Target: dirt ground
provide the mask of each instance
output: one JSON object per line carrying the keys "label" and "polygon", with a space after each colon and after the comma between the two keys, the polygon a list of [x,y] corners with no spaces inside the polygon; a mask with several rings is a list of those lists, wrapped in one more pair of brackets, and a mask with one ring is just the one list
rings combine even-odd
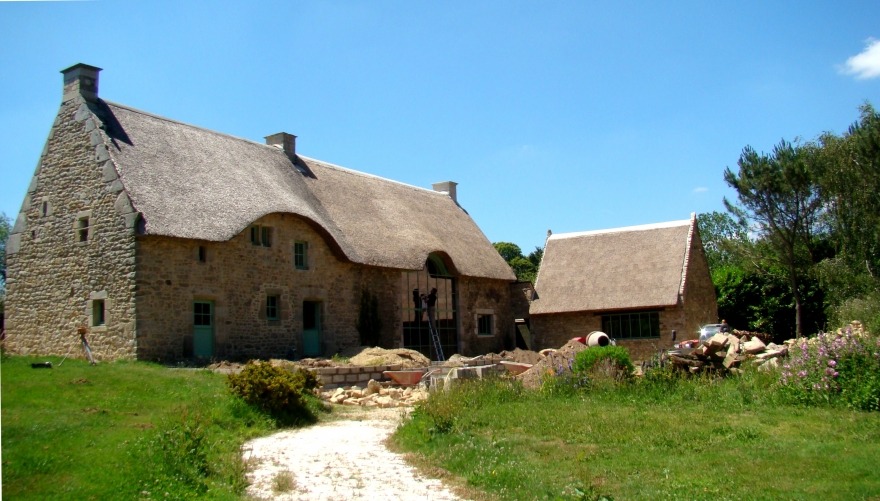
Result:
{"label": "dirt ground", "polygon": [[424,476],[406,462],[403,455],[391,452],[384,443],[405,416],[400,410],[363,408],[340,419],[301,429],[283,431],[248,442],[243,448],[243,457],[249,469],[248,478],[251,483],[246,492],[254,500],[373,500],[386,499],[452,501],[461,499],[438,479]]}

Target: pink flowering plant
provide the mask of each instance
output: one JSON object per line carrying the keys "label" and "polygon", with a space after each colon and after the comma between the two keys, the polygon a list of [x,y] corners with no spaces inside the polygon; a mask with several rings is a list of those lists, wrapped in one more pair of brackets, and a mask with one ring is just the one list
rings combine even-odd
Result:
{"label": "pink flowering plant", "polygon": [[880,411],[880,338],[848,328],[835,333],[820,333],[817,337],[801,339],[791,347],[788,359],[782,369],[780,381],[781,396],[788,401],[808,405],[826,404],[843,405],[861,410]]}

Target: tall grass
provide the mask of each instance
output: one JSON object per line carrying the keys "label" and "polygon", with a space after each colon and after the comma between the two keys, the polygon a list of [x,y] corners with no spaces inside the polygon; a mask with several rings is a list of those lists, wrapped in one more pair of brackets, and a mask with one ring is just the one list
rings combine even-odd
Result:
{"label": "tall grass", "polygon": [[31,363],[45,360],[23,357],[3,357],[0,366],[2,373],[2,423],[3,497],[15,499],[238,499],[245,488],[245,469],[239,448],[247,438],[268,433],[274,426],[273,420],[229,394],[224,376],[201,370],[178,370],[140,362],[116,362],[91,366],[81,360],[67,360],[51,369],[32,369]]}
{"label": "tall grass", "polygon": [[557,382],[533,392],[508,379],[461,383],[449,391],[434,393],[395,434],[395,441],[404,449],[417,452],[463,479],[469,486],[502,499],[859,499],[880,496],[880,480],[875,473],[880,462],[880,415],[832,407],[811,408],[784,404],[775,390],[779,375],[750,369],[738,377],[722,378],[711,377],[683,378],[664,369],[632,383],[586,385],[575,379],[575,390],[563,391],[565,384]]}

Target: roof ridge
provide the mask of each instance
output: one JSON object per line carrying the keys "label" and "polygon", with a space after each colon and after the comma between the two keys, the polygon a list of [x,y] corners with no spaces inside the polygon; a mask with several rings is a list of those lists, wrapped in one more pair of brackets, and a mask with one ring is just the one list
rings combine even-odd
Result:
{"label": "roof ridge", "polygon": [[[104,100],[106,104],[150,117],[168,122],[177,124],[213,134],[277,150],[278,148],[274,146],[222,132],[148,112],[140,109],[111,101]],[[300,154],[297,154],[298,157],[310,161],[319,163],[327,167],[333,168],[353,174],[385,181],[399,185],[439,195],[448,196],[444,193],[414,185],[357,170],[326,161]]]}
{"label": "roof ridge", "polygon": [[356,170],[326,161],[298,154],[299,157],[305,160],[321,164],[326,167],[340,170],[347,173],[380,180],[385,181],[402,186],[430,193],[437,195],[448,196],[445,192],[441,192],[415,185],[391,179],[361,171]]}
{"label": "roof ridge", "polygon": [[107,105],[123,109],[146,116],[167,122],[173,123],[224,137],[249,143],[254,145],[268,147],[281,151],[279,148],[256,141],[211,129],[205,127],[159,115],[126,105],[111,101],[103,100]]}
{"label": "roof ridge", "polygon": [[596,230],[592,230],[577,232],[559,233],[555,233],[549,236],[547,240],[553,240],[605,234],[630,232],[669,228],[689,225],[691,220],[687,220],[679,220],[623,227]]}

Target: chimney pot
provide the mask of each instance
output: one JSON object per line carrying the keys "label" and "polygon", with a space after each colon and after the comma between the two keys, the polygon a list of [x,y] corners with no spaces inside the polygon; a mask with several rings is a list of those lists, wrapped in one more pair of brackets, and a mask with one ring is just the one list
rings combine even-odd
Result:
{"label": "chimney pot", "polygon": [[285,132],[281,132],[265,137],[266,144],[272,146],[282,149],[289,157],[294,158],[296,155],[296,136]]}
{"label": "chimney pot", "polygon": [[434,191],[447,193],[452,200],[457,203],[457,192],[456,188],[458,183],[451,181],[446,181],[444,182],[433,183],[432,187]]}
{"label": "chimney pot", "polygon": [[98,97],[98,92],[99,72],[103,69],[93,66],[79,63],[61,71],[63,75],[63,92],[62,103],[81,95],[86,101],[95,101]]}

